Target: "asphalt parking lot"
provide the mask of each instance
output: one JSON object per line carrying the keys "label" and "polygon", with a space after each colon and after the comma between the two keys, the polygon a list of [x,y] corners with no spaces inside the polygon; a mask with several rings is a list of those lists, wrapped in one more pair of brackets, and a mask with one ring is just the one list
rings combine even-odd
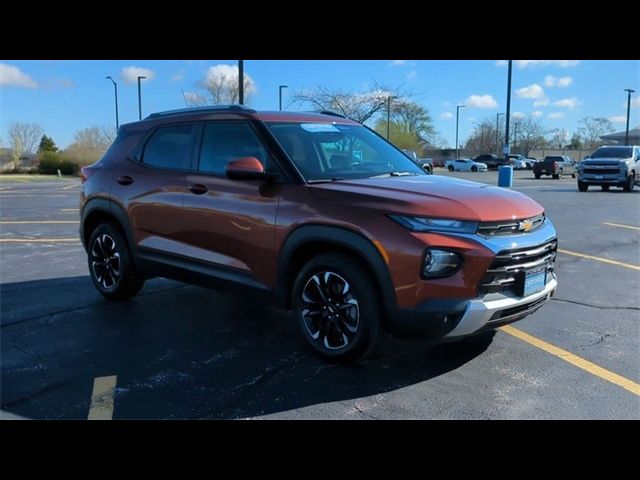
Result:
{"label": "asphalt parking lot", "polygon": [[[38,419],[130,418],[147,419],[257,418],[328,419],[640,419],[640,191],[625,194],[621,190],[578,192],[574,178],[534,180],[531,172],[516,172],[514,188],[541,202],[558,230],[560,252],[557,267],[559,286],[556,297],[540,311],[498,332],[447,345],[432,345],[422,340],[387,340],[383,354],[354,367],[333,366],[317,358],[306,349],[294,323],[286,313],[225,292],[216,292],[161,279],[148,282],[140,296],[127,303],[109,303],[102,299],[90,282],[84,252],[78,238],[78,180],[20,181],[3,178],[0,184],[0,402],[3,413]],[[497,173],[438,173],[496,184]]]}

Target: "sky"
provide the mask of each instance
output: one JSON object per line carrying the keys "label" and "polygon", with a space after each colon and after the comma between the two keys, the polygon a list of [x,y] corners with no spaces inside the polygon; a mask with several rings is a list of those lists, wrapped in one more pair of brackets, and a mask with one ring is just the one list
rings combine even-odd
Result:
{"label": "sky", "polygon": [[[196,93],[207,76],[236,67],[236,60],[99,60],[95,61],[63,60],[0,61],[0,145],[8,146],[7,127],[13,121],[39,123],[61,148],[72,142],[74,131],[94,125],[115,125],[114,91],[112,82],[104,78],[110,74],[118,83],[120,124],[138,120],[137,75],[147,76],[142,82],[143,117],[157,111],[185,107],[184,94]],[[291,102],[293,94],[320,86],[362,93],[377,81],[412,92],[415,100],[429,110],[437,131],[451,147],[455,144],[456,105],[467,105],[460,112],[460,143],[473,131],[474,123],[487,118],[495,119],[496,113],[506,111],[507,62],[503,60],[334,60],[245,60],[245,74],[252,79],[254,86],[250,106],[259,110],[276,110],[278,106],[278,86],[285,84],[283,103],[288,110],[309,109]],[[609,118],[618,132],[624,130],[626,118],[626,87],[640,92],[640,61],[556,60],[514,60],[511,113],[539,117],[548,129],[563,128],[570,132],[577,130],[579,120],[587,116]],[[640,125],[640,99],[635,93],[631,113],[631,126]]]}

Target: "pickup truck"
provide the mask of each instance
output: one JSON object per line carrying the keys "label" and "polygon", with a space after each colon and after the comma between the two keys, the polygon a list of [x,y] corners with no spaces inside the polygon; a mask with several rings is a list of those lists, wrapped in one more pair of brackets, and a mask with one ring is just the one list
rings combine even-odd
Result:
{"label": "pickup truck", "polygon": [[576,176],[576,170],[575,163],[568,156],[546,156],[543,160],[533,165],[533,172],[536,179],[540,179],[542,175],[551,175],[553,179],[558,179],[563,175],[571,175],[574,179]]}
{"label": "pickup truck", "polygon": [[600,186],[602,190],[607,191],[611,186],[622,187],[625,192],[632,192],[640,174],[640,146],[604,146],[597,149],[589,158],[582,161],[578,167],[578,190],[585,193],[590,186]]}
{"label": "pickup truck", "polygon": [[498,158],[495,154],[483,154],[477,156],[474,160],[475,162],[484,164],[491,170],[497,170],[499,167],[507,164],[506,160]]}
{"label": "pickup truck", "polygon": [[433,174],[433,158],[418,158],[418,157],[415,151],[407,150],[403,149],[402,151],[415,163],[429,174]]}

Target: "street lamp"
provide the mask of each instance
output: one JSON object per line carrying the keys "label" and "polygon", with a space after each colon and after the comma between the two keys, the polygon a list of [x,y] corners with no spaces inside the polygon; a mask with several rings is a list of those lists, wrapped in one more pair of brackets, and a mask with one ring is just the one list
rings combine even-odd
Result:
{"label": "street lamp", "polygon": [[142,120],[142,112],[141,93],[141,80],[147,78],[144,76],[139,76],[137,77],[138,89],[138,94],[139,114],[139,120]]}
{"label": "street lamp", "polygon": [[456,110],[456,159],[460,158],[459,157],[459,145],[458,141],[459,133],[459,112],[460,108],[464,108],[467,106],[463,105],[457,105]]}
{"label": "street lamp", "polygon": [[239,105],[244,105],[244,60],[238,60],[238,91]]}
{"label": "street lamp", "polygon": [[391,102],[392,100],[397,98],[397,96],[388,96],[387,99],[387,120],[386,137],[388,141],[390,137],[390,120]]}
{"label": "street lamp", "polygon": [[496,139],[495,141],[496,147],[496,153],[498,157],[499,155],[499,117],[506,115],[503,113],[497,113],[496,116],[496,131],[495,135]]}
{"label": "street lamp", "polygon": [[279,110],[282,111],[282,90],[289,87],[286,85],[280,85],[279,88]]}
{"label": "street lamp", "polygon": [[112,82],[114,86],[115,98],[115,110],[116,128],[116,132],[119,128],[119,124],[118,105],[118,97],[117,84],[115,80],[110,76],[107,76],[106,79],[110,79]]}
{"label": "street lamp", "polygon": [[632,89],[625,89],[625,90],[628,94],[627,114],[626,123],[625,143],[625,147],[629,145],[629,130],[630,114],[631,98],[631,94],[636,92]]}
{"label": "street lamp", "polygon": [[504,158],[506,159],[508,154],[510,153],[509,142],[510,117],[511,101],[512,74],[512,60],[508,60],[508,74],[507,97],[506,113],[505,140],[505,145]]}

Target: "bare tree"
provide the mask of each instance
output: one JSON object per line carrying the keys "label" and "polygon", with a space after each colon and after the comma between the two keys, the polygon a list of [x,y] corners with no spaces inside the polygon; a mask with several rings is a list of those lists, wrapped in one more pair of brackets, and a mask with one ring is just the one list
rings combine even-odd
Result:
{"label": "bare tree", "polygon": [[77,163],[84,165],[96,162],[104,153],[113,141],[116,133],[114,127],[94,126],[77,131],[74,135],[74,140],[64,152],[66,156]]}
{"label": "bare tree", "polygon": [[[424,149],[432,147],[434,138],[436,134],[430,114],[426,108],[414,102],[408,100],[394,101],[390,119],[389,131],[390,133],[390,141],[400,148],[419,152]],[[385,136],[387,128],[387,119],[383,114],[374,125],[377,132]]]}
{"label": "bare tree", "polygon": [[18,171],[21,159],[27,153],[35,153],[36,148],[43,133],[43,129],[39,124],[33,123],[12,122],[8,129],[10,144],[12,151],[13,171]]}
{"label": "bare tree", "polygon": [[600,137],[614,130],[613,124],[608,119],[600,117],[586,117],[579,121],[580,127],[578,131],[580,136],[582,139],[584,147],[591,148],[596,148],[604,143]]}
{"label": "bare tree", "polygon": [[356,93],[338,88],[333,89],[325,87],[319,87],[306,92],[299,92],[294,95],[294,103],[305,105],[310,105],[313,109],[321,111],[333,111],[364,124],[380,112],[385,112],[390,98],[392,99],[392,112],[396,111],[398,105],[408,99],[409,95],[396,89],[392,89],[377,83],[367,91],[362,93]]}
{"label": "bare tree", "polygon": [[547,132],[548,143],[550,147],[556,149],[563,149],[569,140],[569,133],[563,128],[557,128],[551,130]]}
{"label": "bare tree", "polygon": [[[183,95],[186,103],[191,106],[217,105],[236,104],[239,102],[239,74],[237,66],[221,64],[209,68],[202,85],[203,90],[198,92],[188,92]],[[255,83],[250,76],[245,73],[243,82],[244,86],[244,103],[249,103],[252,95],[256,89]]]}

